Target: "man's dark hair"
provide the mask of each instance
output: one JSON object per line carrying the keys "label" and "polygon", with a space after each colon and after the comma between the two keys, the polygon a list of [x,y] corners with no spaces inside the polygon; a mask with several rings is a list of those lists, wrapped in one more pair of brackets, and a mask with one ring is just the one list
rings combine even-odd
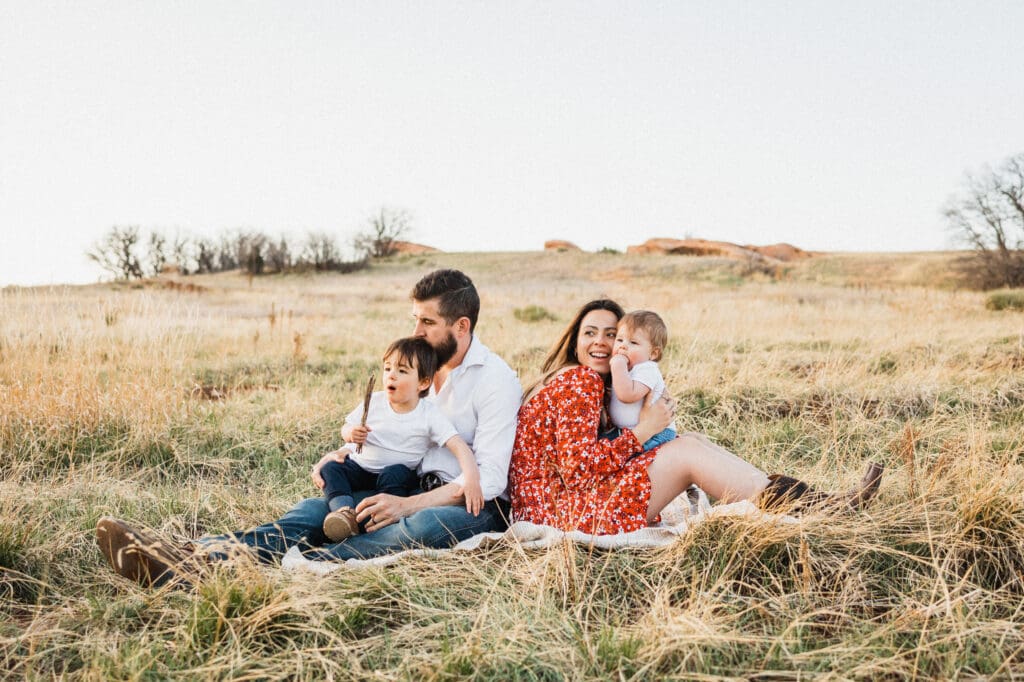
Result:
{"label": "man's dark hair", "polygon": [[[432,380],[437,370],[438,364],[437,354],[432,346],[423,337],[403,337],[391,343],[381,358],[385,360],[394,356],[393,361],[403,362],[416,368],[419,380],[427,379]],[[420,398],[426,397],[429,393],[429,386],[418,393]]]}
{"label": "man's dark hair", "polygon": [[462,317],[468,317],[470,324],[470,333],[474,330],[479,314],[480,302],[478,294],[471,279],[460,271],[452,269],[444,269],[431,272],[416,283],[411,294],[412,299],[421,302],[439,298],[439,313],[449,325]]}

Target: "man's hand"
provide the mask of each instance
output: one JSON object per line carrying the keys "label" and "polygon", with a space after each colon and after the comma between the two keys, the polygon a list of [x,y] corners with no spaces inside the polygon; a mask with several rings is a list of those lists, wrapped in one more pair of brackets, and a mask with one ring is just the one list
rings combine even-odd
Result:
{"label": "man's hand", "polygon": [[339,463],[344,462],[350,452],[348,448],[344,447],[324,454],[318,462],[313,465],[311,472],[311,478],[315,486],[320,489],[324,488],[325,483],[320,474],[321,469],[326,463],[334,461]]}
{"label": "man's hand", "polygon": [[366,521],[366,531],[371,532],[397,522],[411,513],[407,503],[411,498],[397,496],[385,493],[381,493],[366,498],[356,505],[357,520],[361,522]]}

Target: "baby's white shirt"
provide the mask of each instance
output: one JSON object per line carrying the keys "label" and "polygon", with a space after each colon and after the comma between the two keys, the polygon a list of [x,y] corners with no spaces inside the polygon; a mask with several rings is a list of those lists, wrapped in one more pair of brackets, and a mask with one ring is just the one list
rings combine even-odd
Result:
{"label": "baby's white shirt", "polygon": [[[632,428],[638,423],[640,411],[646,399],[657,399],[664,393],[666,385],[657,363],[653,361],[645,361],[636,365],[630,369],[628,374],[630,379],[649,387],[652,391],[642,399],[631,403],[625,403],[618,399],[613,388],[609,405],[609,416],[613,424],[620,428]],[[670,424],[669,429],[675,430]]]}

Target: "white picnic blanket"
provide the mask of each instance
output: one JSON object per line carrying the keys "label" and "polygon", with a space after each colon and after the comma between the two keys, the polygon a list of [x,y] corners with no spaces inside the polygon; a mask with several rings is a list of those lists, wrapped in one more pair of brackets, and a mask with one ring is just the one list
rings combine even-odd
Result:
{"label": "white picnic blanket", "polygon": [[[714,516],[738,516],[763,513],[749,501],[744,501],[712,507],[702,490],[694,499],[682,494],[662,511],[660,524],[629,533],[610,535],[593,535],[577,531],[568,532],[549,527],[521,521],[511,524],[505,532],[478,534],[463,541],[449,549],[413,549],[365,560],[351,559],[344,562],[315,561],[304,558],[296,546],[291,547],[280,562],[283,569],[306,571],[320,575],[326,575],[341,569],[353,569],[388,565],[410,556],[442,556],[450,552],[466,552],[500,543],[509,543],[526,548],[541,548],[562,543],[566,538],[579,544],[605,549],[622,548],[647,548],[667,545],[707,518]],[[797,522],[793,517],[778,516],[783,522]]]}

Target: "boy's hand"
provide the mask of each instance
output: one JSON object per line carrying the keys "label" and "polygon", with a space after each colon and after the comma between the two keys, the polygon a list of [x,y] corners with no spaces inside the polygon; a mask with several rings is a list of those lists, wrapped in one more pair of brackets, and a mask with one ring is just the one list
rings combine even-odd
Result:
{"label": "boy's hand", "polygon": [[474,480],[466,480],[461,487],[458,492],[464,496],[467,511],[477,517],[483,506],[484,502],[481,485],[478,479]]}
{"label": "boy's hand", "polygon": [[369,426],[362,425],[352,427],[349,441],[356,444],[365,444],[367,436],[372,430]]}
{"label": "boy's hand", "polygon": [[318,488],[323,489],[325,483],[320,474],[321,469],[326,463],[334,461],[334,462],[343,463],[351,451],[344,447],[324,454],[318,462],[313,465],[311,472],[311,478],[314,484]]}

